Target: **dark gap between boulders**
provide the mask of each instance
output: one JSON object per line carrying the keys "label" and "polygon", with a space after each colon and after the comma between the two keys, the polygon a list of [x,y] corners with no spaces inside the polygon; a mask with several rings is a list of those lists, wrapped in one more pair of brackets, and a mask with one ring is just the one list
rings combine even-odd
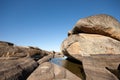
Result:
{"label": "dark gap between boulders", "polygon": [[74,74],[79,77],[83,80],[87,79],[86,78],[86,77],[82,64],[83,63],[75,59],[68,58],[65,56],[66,57],[54,58],[49,61],[51,62],[58,65],[63,67],[70,71]]}

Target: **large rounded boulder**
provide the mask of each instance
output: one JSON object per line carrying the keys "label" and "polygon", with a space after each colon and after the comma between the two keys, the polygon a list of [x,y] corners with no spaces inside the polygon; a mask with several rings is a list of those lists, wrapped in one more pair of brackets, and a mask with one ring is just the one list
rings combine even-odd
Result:
{"label": "large rounded boulder", "polygon": [[99,14],[101,15],[96,15],[80,19],[75,25],[73,29],[67,33],[69,34],[67,35],[82,33],[83,33],[98,34],[107,36],[111,37],[120,41],[120,23],[117,21],[119,20],[117,20],[113,17],[109,15],[103,14]]}

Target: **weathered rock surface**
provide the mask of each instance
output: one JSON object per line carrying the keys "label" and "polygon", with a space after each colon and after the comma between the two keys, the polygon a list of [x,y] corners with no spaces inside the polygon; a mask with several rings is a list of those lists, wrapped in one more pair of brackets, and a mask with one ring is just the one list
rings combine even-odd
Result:
{"label": "weathered rock surface", "polygon": [[26,47],[16,46],[12,43],[1,41],[0,42],[0,57],[14,57],[18,58],[29,57],[36,58],[40,58],[47,54],[48,52],[35,47]]}
{"label": "weathered rock surface", "polygon": [[74,57],[79,60],[82,61],[82,56],[90,56],[92,54],[120,54],[120,41],[118,41],[109,37],[104,36],[96,34],[86,34],[82,33],[77,35],[72,35],[67,38],[62,44],[62,51],[65,55]]}
{"label": "weathered rock surface", "polygon": [[[62,52],[67,56],[69,57],[68,59],[72,61],[77,63],[78,61],[81,65],[79,68],[80,68],[81,76],[80,74],[81,79],[66,69],[58,66],[49,62],[48,61],[52,58],[56,57],[65,56],[58,53],[54,52],[50,52],[34,47],[30,47],[32,46],[27,47],[17,46],[12,43],[1,41],[0,42],[0,80],[50,80],[120,80],[120,30],[120,23],[114,18],[108,15],[102,14],[101,15],[89,16],[91,17],[84,18],[79,20],[71,31],[68,32],[68,36],[69,35],[67,39],[63,41],[61,48]],[[38,68],[35,70],[33,69]]]}
{"label": "weathered rock surface", "polygon": [[41,64],[48,61],[53,58],[54,54],[50,53],[52,54],[49,54],[45,56],[39,60],[37,61],[40,65]]}
{"label": "weathered rock surface", "polygon": [[98,15],[92,16],[86,18],[80,19],[76,24],[72,30],[68,32],[68,38],[64,40],[61,46],[61,50],[63,54],[64,54],[70,58],[72,59],[76,59],[80,61],[82,61],[84,71],[85,71],[86,76],[86,80],[120,80],[120,23],[114,18],[108,15],[102,14]]}
{"label": "weathered rock surface", "polygon": [[101,15],[97,15],[84,18],[79,20],[71,31],[68,32],[68,35],[82,33],[83,33],[98,34],[107,36],[111,37],[120,41],[120,24],[116,19],[111,16],[104,14],[99,14]]}
{"label": "weathered rock surface", "polygon": [[65,55],[60,52],[57,52],[53,51],[54,55],[54,58],[64,57]]}
{"label": "weathered rock surface", "polygon": [[119,53],[118,55],[109,55],[103,54],[101,55],[93,55],[84,57],[83,62],[84,72],[85,70],[86,76],[86,80],[119,80],[120,78],[120,69],[117,68],[120,67],[120,57]]}
{"label": "weathered rock surface", "polygon": [[[27,47],[17,46],[12,43],[1,41],[0,42],[0,80],[26,80],[26,79],[31,73],[31,71],[32,73],[37,66],[38,68],[38,62],[36,61],[37,59],[38,61],[40,58],[42,63],[46,61],[45,59],[46,58],[47,58],[47,61],[50,59],[48,55],[50,55],[50,53],[53,57],[53,54],[47,51],[39,49],[40,48],[33,47],[29,46],[31,47]],[[43,59],[41,59],[41,58],[43,57]],[[45,58],[44,57],[45,56]]]}
{"label": "weathered rock surface", "polygon": [[73,74],[69,71],[64,68],[58,66],[49,62],[46,62],[42,64],[28,77],[28,79],[26,80],[81,80],[81,79],[77,77],[77,76]]}
{"label": "weathered rock surface", "polygon": [[4,59],[6,58],[2,59],[4,58],[1,59],[0,57],[0,80],[26,80],[26,79],[29,75],[38,65],[38,63],[33,60],[34,59],[28,58],[14,59],[10,60],[12,59],[6,59],[8,58]]}

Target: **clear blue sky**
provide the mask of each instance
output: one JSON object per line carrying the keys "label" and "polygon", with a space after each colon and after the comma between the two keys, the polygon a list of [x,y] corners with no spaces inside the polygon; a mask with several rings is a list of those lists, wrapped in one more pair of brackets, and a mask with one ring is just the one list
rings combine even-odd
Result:
{"label": "clear blue sky", "polygon": [[50,50],[60,51],[60,46],[62,42],[67,36],[67,32],[72,29],[76,22],[81,18],[96,14],[100,14],[102,13],[111,15],[118,19],[120,22],[120,0],[0,0],[0,40],[5,41],[12,42],[18,45],[27,46],[35,46],[45,50],[52,51]]}

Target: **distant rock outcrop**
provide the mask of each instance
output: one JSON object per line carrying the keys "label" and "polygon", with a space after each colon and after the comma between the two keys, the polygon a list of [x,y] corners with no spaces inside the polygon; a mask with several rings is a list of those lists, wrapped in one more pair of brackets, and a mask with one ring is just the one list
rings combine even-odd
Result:
{"label": "distant rock outcrop", "polygon": [[0,57],[3,58],[19,58],[28,57],[37,58],[34,56],[38,55],[36,56],[40,58],[42,57],[48,53],[48,52],[35,47],[27,47],[17,46],[12,43],[1,41],[0,42]]}
{"label": "distant rock outcrop", "polygon": [[84,18],[79,20],[71,31],[68,32],[68,38],[63,41],[61,47],[61,49],[62,53],[69,57],[69,58],[78,60],[82,62],[83,66],[86,76],[86,80],[119,80],[120,78],[120,69],[117,69],[118,66],[119,68],[120,60],[120,24],[116,19],[111,16],[104,14],[99,14],[101,15],[97,15]]}

